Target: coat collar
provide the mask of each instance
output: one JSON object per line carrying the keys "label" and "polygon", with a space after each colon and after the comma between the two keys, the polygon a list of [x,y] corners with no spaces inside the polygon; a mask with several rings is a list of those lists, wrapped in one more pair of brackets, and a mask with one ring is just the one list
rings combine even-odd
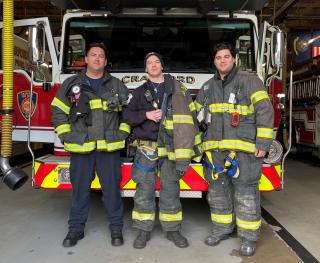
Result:
{"label": "coat collar", "polygon": [[[230,72],[225,76],[224,80],[222,80],[223,85],[226,85],[231,82],[234,78],[238,71],[238,69],[235,65]],[[215,80],[221,80],[220,76],[221,75],[217,72],[214,77]]]}
{"label": "coat collar", "polygon": [[169,74],[164,74],[165,89],[165,93],[167,93],[167,95],[171,95],[173,92],[174,81],[174,77]]}

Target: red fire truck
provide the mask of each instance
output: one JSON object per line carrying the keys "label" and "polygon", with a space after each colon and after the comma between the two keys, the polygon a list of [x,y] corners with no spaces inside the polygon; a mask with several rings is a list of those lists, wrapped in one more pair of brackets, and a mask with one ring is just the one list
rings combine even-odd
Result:
{"label": "red fire truck", "polygon": [[[293,149],[297,152],[310,152],[315,156],[320,158],[320,83],[320,78],[319,74],[320,70],[320,30],[300,30],[291,32],[291,39],[290,37],[292,59],[293,77],[293,93],[292,91],[293,109],[292,115],[293,123]],[[284,141],[286,141],[287,130],[285,126],[284,132],[280,133],[284,135]]]}
{"label": "red fire truck", "polygon": [[[278,29],[265,23],[258,35],[258,21],[253,11],[240,11],[245,8],[230,3],[230,9],[214,7],[210,9],[187,7],[180,7],[170,0],[165,6],[147,7],[136,6],[125,8],[112,12],[105,10],[88,11],[70,10],[64,15],[61,35],[53,39],[47,18],[28,19],[14,22],[15,27],[21,27],[20,33],[32,26],[37,33],[33,38],[38,42],[45,42],[43,53],[47,54],[38,65],[35,75],[25,68],[15,68],[14,73],[14,116],[13,141],[26,141],[29,136],[31,142],[51,143],[55,145],[53,154],[47,155],[35,160],[32,182],[33,187],[51,189],[71,189],[69,174],[69,158],[52,127],[50,116],[50,105],[57,90],[65,79],[84,68],[84,49],[89,42],[102,42],[107,46],[108,70],[116,77],[123,81],[129,89],[134,89],[147,79],[143,67],[143,57],[150,51],[156,51],[164,55],[165,71],[173,75],[187,87],[194,96],[203,83],[213,76],[212,48],[215,44],[222,41],[228,41],[234,44],[238,51],[236,59],[238,65],[242,70],[255,71],[266,84],[275,110],[274,138],[276,135],[280,121],[281,75],[281,66],[283,39]],[[260,188],[261,191],[279,190],[282,186],[281,154],[282,150],[275,140],[268,158],[263,166]],[[200,197],[207,188],[201,164],[193,163],[180,181],[181,197]],[[131,162],[123,154],[121,190],[124,196],[134,196],[135,185],[130,176]],[[92,189],[100,189],[97,177],[92,182]],[[2,71],[0,71],[0,85],[2,82]],[[28,121],[29,114],[31,114],[30,127]]]}

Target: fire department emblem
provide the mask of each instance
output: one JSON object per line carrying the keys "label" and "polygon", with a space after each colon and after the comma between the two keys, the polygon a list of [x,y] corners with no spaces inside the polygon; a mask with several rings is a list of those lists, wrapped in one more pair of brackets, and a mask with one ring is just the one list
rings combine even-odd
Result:
{"label": "fire department emblem", "polygon": [[30,108],[31,110],[31,117],[34,113],[37,105],[38,94],[34,92],[32,92],[31,106],[30,103],[30,91],[22,91],[18,93],[17,94],[17,102],[19,110],[23,117],[24,117],[27,121],[30,113]]}

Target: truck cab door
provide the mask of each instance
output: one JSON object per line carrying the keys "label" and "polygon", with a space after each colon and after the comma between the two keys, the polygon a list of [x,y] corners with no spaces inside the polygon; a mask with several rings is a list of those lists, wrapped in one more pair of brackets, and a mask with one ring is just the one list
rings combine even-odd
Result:
{"label": "truck cab door", "polygon": [[[268,22],[264,21],[260,27],[260,30],[258,42],[257,63],[257,72],[260,78],[265,81],[267,79],[268,75],[271,75],[273,71],[271,60],[272,60],[272,55],[271,34],[276,31],[277,31],[277,28],[269,24]],[[281,69],[277,74],[276,78],[281,78]]]}
{"label": "truck cab door", "polygon": [[[14,111],[12,141],[26,141],[28,132],[28,124],[29,115],[31,115],[31,123],[30,142],[37,142],[54,143],[54,130],[52,126],[50,117],[51,113],[50,108],[50,104],[57,89],[55,85],[58,71],[58,62],[51,31],[48,18],[43,16],[42,18],[28,19],[14,21],[14,35],[13,39],[14,45],[14,75],[13,79],[14,93],[13,99]],[[29,60],[29,46],[28,35],[29,27],[40,24],[44,27],[45,43],[44,59],[43,63],[32,64]],[[0,69],[0,87],[2,83],[2,66]],[[2,32],[3,24],[1,21],[0,26]],[[31,95],[30,90],[31,84],[33,88]]]}
{"label": "truck cab door", "polygon": [[[53,40],[50,26],[49,21],[47,17],[40,18],[27,19],[19,20],[15,20],[14,23],[14,71],[24,71],[28,73],[33,70],[35,74],[34,82],[53,82],[54,78],[58,71],[58,63],[57,56]],[[44,65],[38,65],[37,67],[28,62],[28,57],[29,48],[28,45],[28,38],[27,34],[29,26],[34,26],[38,24],[42,24],[45,30],[46,52],[45,56],[46,58]],[[0,31],[3,27],[3,22],[0,22]]]}

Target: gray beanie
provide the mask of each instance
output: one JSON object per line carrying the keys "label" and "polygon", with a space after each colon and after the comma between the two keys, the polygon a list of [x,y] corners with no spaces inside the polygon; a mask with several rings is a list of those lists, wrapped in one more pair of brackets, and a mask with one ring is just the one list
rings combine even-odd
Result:
{"label": "gray beanie", "polygon": [[144,61],[144,67],[146,70],[146,63],[147,59],[151,56],[155,56],[159,58],[157,59],[159,59],[162,66],[163,68],[164,66],[164,64],[162,56],[158,53],[156,52],[150,52],[145,56]]}

